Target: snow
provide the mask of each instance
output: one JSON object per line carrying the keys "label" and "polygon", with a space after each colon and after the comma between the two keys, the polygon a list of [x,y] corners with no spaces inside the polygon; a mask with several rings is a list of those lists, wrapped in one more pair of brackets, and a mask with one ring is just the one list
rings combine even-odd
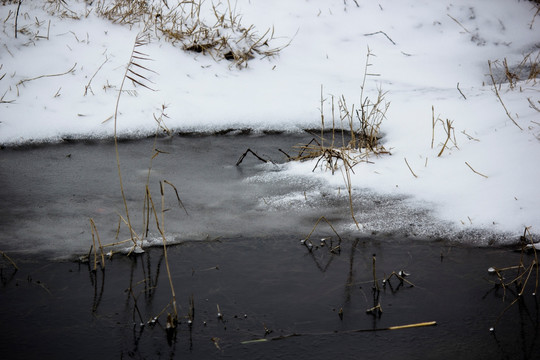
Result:
{"label": "snow", "polygon": [[[325,116],[331,119],[329,98],[344,96],[348,104],[358,106],[368,47],[371,53],[369,72],[379,74],[367,78],[365,92],[372,100],[380,87],[391,104],[381,127],[384,146],[392,155],[370,156],[370,162],[355,165],[352,181],[354,189],[369,189],[380,194],[407,196],[411,207],[425,208],[456,230],[478,229],[504,234],[521,234],[527,225],[538,235],[540,216],[540,114],[530,106],[528,98],[540,108],[539,80],[520,81],[513,90],[503,83],[499,91],[504,104],[521,129],[511,121],[490,85],[488,60],[500,65],[505,58],[514,67],[529,53],[538,54],[540,43],[540,19],[533,23],[536,8],[532,2],[512,0],[455,0],[449,1],[383,0],[379,1],[305,0],[288,1],[238,0],[234,5],[245,27],[253,24],[260,35],[270,28],[275,29],[271,47],[287,46],[276,56],[251,58],[246,67],[238,68],[229,61],[187,51],[155,35],[141,50],[152,60],[144,63],[155,72],[145,72],[154,91],[129,83],[119,103],[118,132],[121,136],[145,136],[156,131],[156,120],[165,106],[166,126],[177,131],[209,131],[248,128],[259,130],[298,131],[320,127],[321,86],[323,91]],[[18,38],[14,37],[14,14],[18,4],[0,5],[1,32],[0,39],[0,145],[11,146],[39,142],[57,142],[67,138],[99,138],[112,136],[117,95],[140,25],[122,26],[97,16],[94,7],[82,1],[69,2],[69,9],[81,17],[51,15],[41,1],[25,2],[21,6],[18,21]],[[457,147],[448,148],[438,157],[446,135],[440,122],[436,124],[432,149],[432,106],[436,118],[453,120]],[[288,176],[310,174],[315,162],[287,163],[283,170]],[[318,169],[312,176],[319,177],[330,187],[343,189],[343,176]],[[202,15],[209,23],[215,21],[208,6]]]}

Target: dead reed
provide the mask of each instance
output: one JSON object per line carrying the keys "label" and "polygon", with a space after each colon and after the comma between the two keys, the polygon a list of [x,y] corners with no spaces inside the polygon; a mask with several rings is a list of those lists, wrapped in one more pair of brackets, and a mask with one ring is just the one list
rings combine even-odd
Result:
{"label": "dead reed", "polygon": [[[341,250],[341,245],[342,239],[330,222],[322,215],[317,221],[309,234],[305,238],[301,240],[301,244],[306,246],[309,251],[312,251],[313,247],[313,243],[310,239],[312,235],[321,221],[323,221],[327,224],[337,237],[339,240],[338,244],[335,247],[332,243],[330,246],[330,252],[335,253],[339,253]],[[321,239],[321,246],[324,246],[326,239]]]}
{"label": "dead reed", "polygon": [[[324,107],[327,101],[323,94],[323,87],[321,86],[320,108],[321,116],[321,127],[318,139],[314,138],[308,143],[296,147],[299,151],[297,156],[288,156],[289,160],[296,161],[315,160],[314,170],[319,167],[325,170],[329,170],[334,174],[337,169],[341,171],[348,194],[351,217],[359,230],[361,226],[355,216],[353,203],[351,173],[355,173],[353,169],[358,163],[364,162],[368,163],[371,155],[378,156],[384,154],[390,154],[380,142],[380,127],[390,105],[385,99],[386,93],[379,87],[376,100],[372,101],[366,94],[366,82],[368,77],[379,75],[369,71],[371,65],[370,58],[375,55],[368,48],[364,70],[362,83],[360,87],[360,104],[356,109],[354,104],[349,107],[344,96],[337,98],[337,115],[335,97],[331,95],[330,100],[332,120],[331,128],[327,129]],[[329,133],[330,139],[325,137]]]}
{"label": "dead reed", "polygon": [[[540,74],[540,51],[534,50],[525,54],[520,62],[515,65],[509,65],[506,57],[502,60],[488,61],[489,76],[494,93],[501,104],[508,118],[521,130],[524,130],[517,122],[515,118],[511,113],[503,101],[501,94],[503,84],[507,84],[509,91],[516,90],[523,91],[522,85],[526,84],[534,86],[537,85]],[[527,98],[528,102],[533,105],[532,108],[538,110],[530,98]]]}
{"label": "dead reed", "polygon": [[[274,29],[268,29],[261,35],[257,32],[255,25],[243,26],[241,22],[242,16],[236,11],[236,4],[232,7],[229,0],[225,3],[220,1],[216,3],[212,2],[208,4],[201,0],[187,1],[180,1],[169,6],[166,1],[157,1],[99,0],[95,6],[95,11],[101,16],[115,23],[131,26],[143,24],[151,29],[157,38],[163,38],[173,44],[178,45],[184,50],[208,55],[217,60],[225,59],[230,61],[238,67],[246,67],[249,60],[259,56],[263,58],[275,55],[288,46],[290,42],[280,46],[270,47],[270,43],[276,40]],[[209,14],[212,20],[206,19]]]}
{"label": "dead reed", "polygon": [[[162,110],[159,116],[154,115],[154,119],[157,123],[155,140],[149,166],[143,208],[143,231],[140,233],[136,231],[131,220],[130,213],[123,184],[117,130],[120,99],[123,93],[127,81],[131,81],[134,87],[140,86],[149,90],[153,90],[150,86],[151,81],[148,74],[155,73],[144,63],[150,60],[149,56],[140,50],[149,43],[148,33],[144,31],[137,35],[117,94],[114,116],[114,143],[120,190],[124,207],[124,214],[118,214],[119,220],[115,241],[111,243],[103,245],[99,236],[96,224],[90,219],[92,234],[92,246],[88,257],[89,261],[93,248],[93,272],[97,269],[98,256],[103,271],[105,267],[105,248],[109,247],[114,248],[119,245],[131,242],[131,249],[128,254],[143,251],[144,241],[149,235],[150,223],[154,222],[163,244],[163,253],[171,294],[171,301],[158,316],[154,316],[149,322],[154,323],[160,315],[164,313],[167,308],[172,307],[172,312],[168,313],[166,326],[168,337],[173,336],[178,323],[178,312],[176,295],[169,263],[165,230],[165,184],[174,190],[179,206],[187,212],[180,198],[178,190],[171,182],[165,180],[159,181],[161,206],[157,209],[150,191],[149,183],[153,160],[159,155],[165,152],[156,149],[156,140],[159,131],[169,132],[164,122],[166,106],[162,106]],[[145,323],[137,303],[137,298],[133,291],[133,285],[129,289],[134,302],[134,316],[136,311],[143,327]],[[127,226],[129,233],[129,239],[118,241],[122,223]]]}
{"label": "dead reed", "polygon": [[[530,229],[530,227],[526,227],[523,234],[520,238],[521,251],[519,264],[512,266],[499,268],[491,266],[488,270],[489,273],[497,276],[497,281],[493,281],[495,288],[503,288],[503,302],[506,298],[507,292],[511,292],[515,294],[515,298],[500,314],[497,318],[494,325],[490,330],[493,331],[495,327],[506,312],[515,304],[522,299],[523,294],[528,287],[532,276],[535,278],[532,293],[533,297],[537,295],[540,278],[539,264],[537,250],[538,243],[534,243]],[[526,258],[528,253],[532,253],[533,257],[529,263]]]}
{"label": "dead reed", "polygon": [[438,115],[435,120],[434,112],[434,108],[432,105],[432,129],[431,148],[433,149],[434,145],[435,131],[437,123],[441,125],[446,135],[446,139],[442,144],[441,149],[436,157],[440,157],[443,153],[446,148],[450,150],[449,143],[453,144],[453,147],[459,149],[455,135],[455,129],[453,125],[453,121],[448,119],[444,121]]}

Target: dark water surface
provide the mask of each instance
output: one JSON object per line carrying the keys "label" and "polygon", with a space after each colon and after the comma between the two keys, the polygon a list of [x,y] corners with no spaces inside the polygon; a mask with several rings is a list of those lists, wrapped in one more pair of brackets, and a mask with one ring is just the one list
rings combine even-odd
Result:
{"label": "dark water surface", "polygon": [[[117,237],[119,214],[124,214],[113,144],[109,142],[76,143],[0,149],[0,250],[12,258],[18,269],[0,255],[0,357],[4,359],[172,359],[176,358],[289,359],[458,359],[537,359],[540,355],[540,321],[537,297],[532,295],[537,275],[533,272],[519,301],[503,312],[516,298],[515,286],[496,287],[497,277],[486,270],[491,266],[504,267],[532,263],[534,256],[503,247],[475,247],[444,240],[436,230],[441,228],[425,210],[406,208],[404,198],[388,198],[356,188],[357,218],[373,227],[367,232],[352,231],[346,191],[329,188],[311,175],[290,177],[281,172],[285,156],[279,149],[292,154],[294,144],[309,142],[311,134],[256,136],[187,136],[158,139],[149,182],[148,173],[154,139],[121,142],[120,155],[126,197],[135,230],[140,234],[144,229],[143,204],[147,182],[156,208],[161,209],[159,181],[166,180],[175,185],[188,214],[178,204],[173,187],[165,183],[165,232],[169,242],[168,259],[181,322],[175,332],[164,330],[172,298],[163,248],[156,245],[137,255],[116,254],[105,260],[105,270],[92,271],[93,263],[74,261],[89,252],[93,239],[89,218],[94,220],[103,244],[130,237],[123,224]],[[343,241],[323,222],[312,235],[313,251],[299,243],[323,214],[336,227]],[[236,160],[249,148],[275,163],[264,164],[249,154],[239,167]],[[405,271],[413,287],[393,276],[383,288],[382,280],[394,272]],[[438,325],[394,330],[380,330],[394,326],[433,322]],[[147,237],[161,243],[154,221]],[[373,290],[373,254],[379,292]],[[192,326],[188,325],[191,298],[195,307]],[[382,314],[369,314],[366,310],[380,304]],[[420,228],[432,236],[411,236]],[[517,273],[507,272],[505,282],[511,281]],[[325,246],[319,246],[322,237],[330,237]],[[398,231],[379,231],[394,226]]]}
{"label": "dark water surface", "polygon": [[[532,295],[532,281],[521,299],[502,315],[493,333],[489,331],[501,313],[516,296],[509,287],[504,301],[502,289],[488,282],[497,280],[486,271],[491,266],[501,267],[519,263],[520,254],[507,249],[483,249],[445,244],[394,239],[383,241],[364,238],[342,240],[340,253],[332,254],[327,246],[316,248],[311,252],[295,238],[280,237],[275,239],[227,239],[184,243],[169,248],[168,254],[180,319],[178,330],[168,337],[165,329],[167,309],[159,316],[172,299],[162,248],[155,248],[131,258],[120,255],[106,262],[106,268],[93,273],[88,265],[74,262],[50,262],[15,258],[20,271],[14,272],[4,263],[0,288],[0,345],[3,359],[93,359],[222,358],[245,359],[382,359],[537,359],[540,352],[539,312],[537,297]],[[436,320],[437,326],[369,332],[354,332]],[[381,278],[402,270],[410,274],[406,278],[414,287],[393,277],[384,288]],[[376,254],[376,275],[379,280],[380,292],[377,299],[373,289],[373,254]],[[369,314],[365,311],[379,303],[384,311],[380,316]],[[194,306],[193,323],[190,328],[187,321],[192,297]],[[147,324],[154,316],[159,318],[155,325]],[[264,342],[242,343],[258,339],[268,339]],[[223,317],[218,319],[218,305]]]}

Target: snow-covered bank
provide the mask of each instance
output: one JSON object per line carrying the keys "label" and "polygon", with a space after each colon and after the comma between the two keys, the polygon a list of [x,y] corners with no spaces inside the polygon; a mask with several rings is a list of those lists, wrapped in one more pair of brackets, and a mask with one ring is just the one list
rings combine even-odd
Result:
{"label": "snow-covered bank", "polygon": [[[291,43],[276,56],[251,59],[246,68],[239,69],[226,60],[216,61],[210,56],[186,51],[154,36],[142,50],[152,61],[145,64],[156,73],[146,73],[155,92],[130,83],[120,102],[119,131],[124,136],[148,135],[156,130],[155,118],[165,105],[166,126],[177,131],[211,131],[230,128],[293,131],[320,126],[320,100],[322,84],[327,119],[331,119],[329,95],[345,97],[349,104],[358,104],[364,64],[368,47],[376,56],[371,59],[370,72],[380,75],[368,78],[366,89],[372,95],[380,85],[391,105],[381,126],[384,145],[393,154],[370,158],[373,163],[361,163],[354,168],[353,186],[388,194],[413,195],[410,206],[428,206],[439,218],[454,223],[457,229],[478,228],[517,235],[528,225],[535,234],[540,230],[540,124],[540,114],[529,102],[540,108],[539,80],[521,81],[513,91],[504,83],[499,91],[505,106],[522,130],[511,121],[490,85],[488,60],[502,62],[505,57],[511,67],[521,62],[527,53],[537,57],[540,35],[540,18],[533,22],[536,8],[530,1],[487,0],[425,1],[265,1],[237,1],[236,10],[246,28],[253,23],[260,35],[273,26],[275,39],[268,45],[278,47]],[[18,17],[18,37],[14,37],[16,4],[0,5],[2,24],[0,59],[0,143],[6,145],[76,138],[111,137],[113,132],[113,116],[118,90],[140,26],[121,26],[96,16],[93,6],[82,1],[69,3],[69,11],[62,8],[53,16],[43,9],[43,2],[23,2]],[[446,137],[442,124],[437,122],[432,149],[432,106],[436,117],[453,121],[456,145],[437,156]],[[324,177],[334,190],[343,187],[343,177],[316,170],[313,176]],[[311,172],[315,163],[289,164],[286,169],[290,174]],[[214,16],[209,6],[204,16],[210,24]]]}

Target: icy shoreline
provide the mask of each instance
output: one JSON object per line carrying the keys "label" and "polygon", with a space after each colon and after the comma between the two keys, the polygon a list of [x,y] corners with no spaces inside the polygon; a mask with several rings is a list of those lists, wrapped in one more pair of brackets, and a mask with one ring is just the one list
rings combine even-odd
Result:
{"label": "icy shoreline", "polygon": [[[537,78],[501,84],[499,100],[490,83],[488,60],[500,71],[505,58],[512,70],[529,55],[532,62],[538,54],[539,23],[535,20],[535,4],[525,1],[478,1],[426,2],[408,1],[353,2],[317,1],[238,2],[235,8],[246,27],[253,23],[260,36],[268,29],[276,30],[270,47],[288,45],[275,56],[256,56],[240,69],[227,60],[217,61],[208,55],[185,51],[155,34],[142,49],[149,59],[148,83],[156,92],[130,82],[119,102],[118,133],[122,138],[141,138],[155,133],[158,117],[173,132],[217,132],[227,129],[296,133],[321,126],[321,112],[329,129],[333,121],[340,123],[339,113],[332,113],[332,101],[342,97],[358,110],[364,64],[368,47],[375,56],[371,59],[370,74],[365,86],[366,96],[374,97],[380,87],[391,105],[381,126],[384,145],[393,155],[373,156],[370,163],[359,164],[351,178],[353,187],[385,196],[403,198],[420,209],[428,206],[432,216],[460,233],[521,234],[526,226],[538,235],[540,216],[540,131]],[[113,132],[113,115],[119,89],[140,25],[120,26],[95,15],[95,8],[82,1],[70,3],[68,10],[47,11],[38,2],[21,2],[17,38],[13,37],[16,4],[0,5],[0,14],[3,19],[0,60],[0,144],[7,146],[64,141],[62,139],[111,139]],[[343,188],[343,175],[321,170],[313,172],[314,162],[290,164],[282,171],[290,177],[309,176],[332,189]],[[452,122],[454,142],[444,149],[447,121]],[[216,19],[210,9],[202,15],[208,24]]]}

